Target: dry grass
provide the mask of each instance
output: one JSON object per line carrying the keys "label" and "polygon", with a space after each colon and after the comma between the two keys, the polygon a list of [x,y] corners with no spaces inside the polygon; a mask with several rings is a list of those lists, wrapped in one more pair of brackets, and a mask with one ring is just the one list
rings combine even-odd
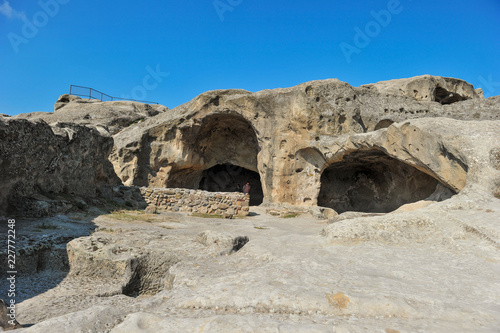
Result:
{"label": "dry grass", "polygon": [[266,230],[271,229],[269,227],[259,226],[254,226],[255,229],[262,230]]}
{"label": "dry grass", "polygon": [[190,215],[194,217],[209,218],[223,218],[223,215],[219,214],[215,214],[199,213],[193,213]]}
{"label": "dry grass", "polygon": [[293,213],[288,213],[282,216],[282,218],[294,218],[300,215],[300,213],[295,212]]}
{"label": "dry grass", "polygon": [[109,217],[120,220],[125,221],[138,221],[150,223],[157,222],[163,222],[167,221],[172,222],[180,222],[172,218],[163,215],[153,214],[149,214],[143,211],[139,210],[116,210],[107,215]]}

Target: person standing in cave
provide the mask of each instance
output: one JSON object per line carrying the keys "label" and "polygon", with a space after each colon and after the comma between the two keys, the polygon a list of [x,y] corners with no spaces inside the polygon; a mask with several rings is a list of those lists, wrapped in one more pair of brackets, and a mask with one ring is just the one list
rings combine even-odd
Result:
{"label": "person standing in cave", "polygon": [[245,185],[243,187],[243,193],[245,194],[249,194],[251,187],[250,183],[248,180]]}

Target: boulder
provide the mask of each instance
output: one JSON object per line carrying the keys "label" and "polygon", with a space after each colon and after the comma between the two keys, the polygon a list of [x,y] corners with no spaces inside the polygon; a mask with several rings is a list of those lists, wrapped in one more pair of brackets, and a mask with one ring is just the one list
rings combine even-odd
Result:
{"label": "boulder", "polygon": [[208,247],[216,247],[220,249],[231,249],[233,245],[234,237],[231,235],[226,233],[209,230],[207,230],[197,235],[196,239],[199,243]]}
{"label": "boulder", "polygon": [[141,241],[142,246],[136,244],[132,239],[130,243],[126,241],[121,243],[117,239],[124,237],[121,235],[110,234],[105,236],[101,235],[75,239],[67,244],[68,257],[70,268],[69,276],[76,277],[98,278],[102,281],[111,281],[112,289],[129,296],[148,295],[156,294],[165,287],[168,269],[180,260],[176,254],[166,254],[160,249],[148,243],[155,237],[146,237]]}
{"label": "boulder", "polygon": [[158,208],[154,205],[148,205],[145,210],[146,213],[151,214],[155,214],[157,209]]}
{"label": "boulder", "polygon": [[249,242],[249,238],[246,236],[239,236],[235,237],[227,233],[214,231],[210,230],[207,230],[197,235],[196,240],[200,243],[204,245],[210,250],[214,251],[220,255],[228,255],[235,252],[239,251],[245,244]]}

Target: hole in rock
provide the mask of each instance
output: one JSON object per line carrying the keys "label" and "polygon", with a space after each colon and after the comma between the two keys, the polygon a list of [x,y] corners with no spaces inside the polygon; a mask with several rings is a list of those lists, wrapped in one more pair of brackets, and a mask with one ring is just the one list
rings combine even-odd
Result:
{"label": "hole in rock", "polygon": [[236,237],[233,241],[233,247],[231,252],[236,252],[240,250],[245,245],[249,242],[249,238],[246,236],[238,236],[240,237]]}
{"label": "hole in rock", "polygon": [[321,177],[321,186],[317,205],[331,208],[340,213],[347,211],[382,213],[390,212],[405,204],[425,199],[433,195],[432,199],[437,201],[448,198],[454,193],[443,185],[436,179],[413,167],[393,158],[378,150],[359,151],[345,156],[343,161],[335,163],[326,168]]}
{"label": "hole in rock", "polygon": [[440,86],[437,86],[434,92],[434,99],[441,104],[445,105],[446,104],[451,104],[460,101],[469,99],[456,93],[451,92]]}
{"label": "hole in rock", "polygon": [[123,288],[122,293],[133,298],[141,295],[154,295],[165,288],[165,278],[167,278],[170,267],[180,260],[174,256],[166,256],[162,253],[149,254],[138,258],[131,259],[130,263],[132,273],[129,280]]}
{"label": "hole in rock", "polygon": [[260,179],[260,175],[256,172],[237,166],[230,164],[220,164],[203,171],[199,187],[200,189],[213,192],[241,192],[244,185],[249,181],[251,186],[250,195],[250,205],[258,205],[262,203],[263,199],[263,193]]}
{"label": "hole in rock", "polygon": [[395,122],[389,119],[384,119],[377,123],[377,124],[374,129],[376,132],[376,130],[389,127],[390,125],[394,123]]}
{"label": "hole in rock", "polygon": [[177,170],[171,177],[173,181],[168,184],[169,188],[174,186],[199,189],[215,192],[240,192],[247,181],[251,183],[250,200],[250,205],[260,205],[263,200],[262,186],[257,166],[257,157],[260,150],[255,130],[250,122],[240,115],[232,112],[209,115],[203,119],[202,124],[195,136],[194,146],[198,155],[203,158],[204,164],[201,168]]}

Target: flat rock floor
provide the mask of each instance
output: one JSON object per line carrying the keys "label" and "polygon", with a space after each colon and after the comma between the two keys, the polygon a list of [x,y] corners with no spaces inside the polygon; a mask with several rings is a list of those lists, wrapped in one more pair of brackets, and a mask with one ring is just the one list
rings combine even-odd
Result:
{"label": "flat rock floor", "polygon": [[[162,287],[153,292],[125,292],[123,280],[82,274],[71,274],[54,268],[61,259],[55,254],[48,254],[37,271],[18,276],[19,301],[16,319],[27,327],[18,332],[388,332],[498,332],[500,328],[500,199],[478,201],[458,197],[411,212],[400,212],[376,216],[359,216],[329,224],[306,213],[290,218],[270,216],[264,207],[251,207],[251,216],[233,219],[195,217],[180,213],[151,215],[132,211],[123,211],[112,214],[78,214],[34,221],[18,221],[19,234],[43,237],[82,237],[69,244],[97,244],[102,259],[108,252],[110,261],[127,260],[127,254],[155,253],[137,279],[142,286],[145,281],[161,280]],[[247,236],[248,241],[239,251],[232,251],[232,239]],[[172,264],[165,270],[155,268],[155,263],[164,263],[168,257]],[[44,221],[55,229],[38,228]]]}

